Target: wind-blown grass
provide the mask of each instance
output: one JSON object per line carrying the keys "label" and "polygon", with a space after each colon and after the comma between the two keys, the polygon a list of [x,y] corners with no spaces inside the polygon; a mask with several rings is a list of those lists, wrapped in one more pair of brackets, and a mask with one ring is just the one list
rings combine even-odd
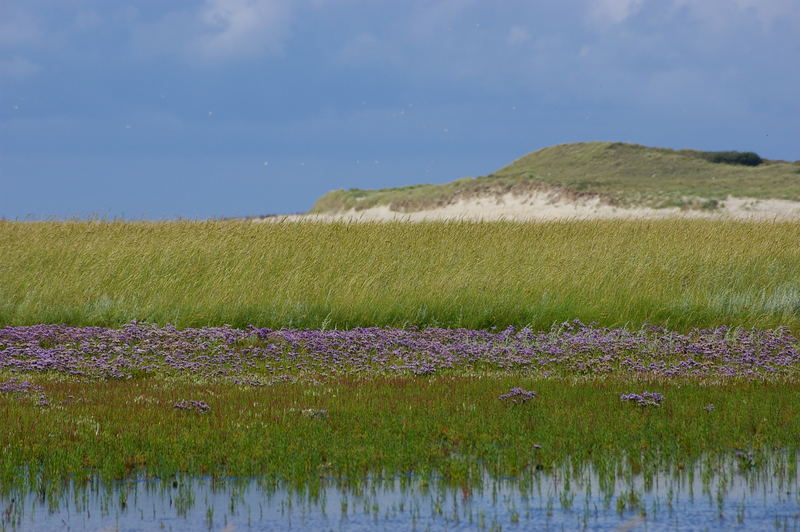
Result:
{"label": "wind-blown grass", "polygon": [[730,222],[695,220],[619,221],[505,222],[358,223],[133,222],[0,222],[0,325],[55,323],[114,326],[137,320],[183,327],[217,325],[308,328],[350,328],[359,326],[524,327],[541,330],[574,318],[604,326],[637,328],[647,322],[680,330],[721,325],[763,328],[785,326],[796,332],[800,327],[800,223]]}

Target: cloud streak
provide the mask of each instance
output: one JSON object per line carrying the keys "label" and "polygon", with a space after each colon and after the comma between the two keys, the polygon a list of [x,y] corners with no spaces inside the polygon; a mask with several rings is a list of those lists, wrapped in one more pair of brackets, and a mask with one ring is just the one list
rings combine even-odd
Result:
{"label": "cloud streak", "polygon": [[177,56],[187,63],[196,66],[211,66],[236,61],[280,55],[289,36],[295,17],[305,0],[294,2],[290,0],[205,0],[199,7],[163,12],[157,17],[147,20],[136,12],[131,22],[134,48],[139,52],[151,57],[167,55]]}
{"label": "cloud streak", "polygon": [[292,6],[288,0],[207,0],[198,15],[198,34],[193,40],[193,48],[203,56],[212,59],[222,59],[261,54],[279,54],[284,38],[288,35],[292,11]]}
{"label": "cloud streak", "polygon": [[643,6],[643,0],[591,0],[588,9],[589,16],[592,21],[602,24],[619,24],[635,14]]}

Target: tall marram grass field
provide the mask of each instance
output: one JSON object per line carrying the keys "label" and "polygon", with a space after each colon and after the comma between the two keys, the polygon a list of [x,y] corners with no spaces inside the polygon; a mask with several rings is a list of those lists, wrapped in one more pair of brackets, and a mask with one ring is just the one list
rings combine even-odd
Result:
{"label": "tall marram grass field", "polygon": [[566,221],[534,223],[499,222],[361,223],[267,223],[212,221],[132,222],[109,221],[41,222],[0,222],[0,325],[48,323],[114,326],[135,320],[185,327],[222,324],[279,328],[349,328],[361,326],[528,327],[541,330],[574,318],[604,326],[639,327],[648,322],[680,330],[719,325],[760,328],[782,326],[800,331],[800,222],[743,222],[673,219],[667,220]]}

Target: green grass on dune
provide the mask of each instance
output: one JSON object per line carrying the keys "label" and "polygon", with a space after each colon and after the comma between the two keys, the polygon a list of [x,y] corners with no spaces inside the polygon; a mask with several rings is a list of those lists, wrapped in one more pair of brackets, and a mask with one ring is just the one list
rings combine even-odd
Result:
{"label": "green grass on dune", "polygon": [[321,197],[312,208],[311,213],[338,212],[353,209],[359,210],[380,205],[388,205],[394,211],[407,212],[444,206],[463,198],[510,193],[520,195],[536,192],[552,193],[565,199],[597,197],[608,203],[625,206],[674,207],[693,209],[714,209],[729,196],[742,198],[800,200],[800,162],[773,161],[767,160],[756,166],[710,162],[708,158],[716,152],[654,148],[629,143],[589,142],[555,145],[526,155],[488,176],[462,179],[444,184],[411,186],[373,190],[335,190]]}
{"label": "green grass on dune", "polygon": [[603,325],[637,327],[646,322],[682,329],[723,324],[747,327],[787,326],[800,331],[800,224],[687,220],[635,221],[616,220],[531,223],[343,223],[154,222],[0,222],[0,324],[66,323],[76,325],[118,325],[134,319],[185,326],[223,324],[297,328],[430,325],[481,328],[512,325],[546,329],[556,322],[578,319]]}
{"label": "green grass on dune", "polygon": [[684,198],[698,198],[724,200],[728,196],[764,199],[780,199],[800,201],[800,164],[782,161],[767,161],[757,166],[749,166],[710,162],[702,157],[706,152],[652,148],[634,144],[598,142],[558,145],[532,153],[497,171],[494,175],[499,177],[526,176],[552,184],[556,183],[580,191],[592,191],[617,200],[622,203],[629,202],[643,203],[654,206],[667,206]]}

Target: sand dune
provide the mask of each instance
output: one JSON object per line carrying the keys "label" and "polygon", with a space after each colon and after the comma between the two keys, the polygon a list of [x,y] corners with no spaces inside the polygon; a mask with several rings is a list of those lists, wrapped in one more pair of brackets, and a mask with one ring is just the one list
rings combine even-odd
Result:
{"label": "sand dune", "polygon": [[652,219],[675,217],[698,218],[778,220],[800,220],[800,202],[773,199],[767,200],[728,197],[718,209],[708,210],[670,208],[623,208],[602,203],[598,198],[576,201],[563,200],[545,192],[521,196],[507,194],[503,196],[488,196],[460,200],[452,204],[434,209],[404,213],[391,210],[387,205],[361,210],[352,210],[336,214],[307,214],[263,217],[254,220],[271,222],[280,221],[382,221],[481,220],[488,221],[495,220],[538,221],[564,219],[602,219],[625,218]]}

